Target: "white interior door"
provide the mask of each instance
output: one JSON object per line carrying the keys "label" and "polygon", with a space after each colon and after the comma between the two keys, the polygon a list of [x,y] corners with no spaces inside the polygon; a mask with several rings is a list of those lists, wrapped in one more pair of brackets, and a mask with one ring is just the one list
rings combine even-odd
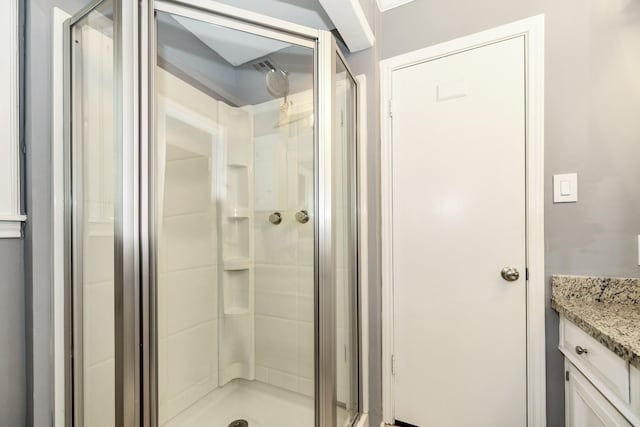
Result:
{"label": "white interior door", "polygon": [[[393,118],[392,151],[394,363],[394,414],[396,420],[418,426],[520,427],[526,425],[526,358],[525,83],[525,38],[521,36],[392,71]],[[520,271],[518,280],[509,281],[500,276],[503,267],[511,267]]]}

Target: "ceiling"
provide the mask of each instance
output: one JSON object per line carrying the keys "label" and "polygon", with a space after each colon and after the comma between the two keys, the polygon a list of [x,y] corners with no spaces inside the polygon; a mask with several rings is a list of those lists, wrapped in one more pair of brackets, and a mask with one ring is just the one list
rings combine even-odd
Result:
{"label": "ceiling", "polygon": [[233,66],[239,66],[277,51],[278,51],[290,45],[287,43],[227,28],[210,24],[205,22],[177,16],[172,17],[202,42],[217,53]]}
{"label": "ceiling", "polygon": [[325,30],[333,30],[335,27],[318,0],[219,0],[218,2],[275,18],[284,20],[308,27]]}
{"label": "ceiling", "polygon": [[313,87],[313,75],[314,59],[313,50],[283,42],[269,39],[166,13],[159,13],[157,38],[158,46],[158,65],[185,81],[217,99],[223,100],[231,105],[240,106],[265,102],[275,98],[267,90],[265,79],[267,69],[255,70],[254,60],[267,58],[273,66],[286,71],[290,84],[290,93],[306,90]]}

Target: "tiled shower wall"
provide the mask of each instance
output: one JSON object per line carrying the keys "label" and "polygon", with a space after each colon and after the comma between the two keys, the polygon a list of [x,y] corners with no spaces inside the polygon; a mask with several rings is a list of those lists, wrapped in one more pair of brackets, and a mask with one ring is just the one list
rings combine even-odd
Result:
{"label": "tiled shower wall", "polygon": [[[313,140],[312,95],[310,91],[291,96],[292,110],[289,118],[299,119],[278,127],[279,121],[288,119],[280,113],[281,99],[254,107],[255,246],[256,358],[256,380],[311,396],[314,390],[314,328],[313,321],[314,273],[313,156]],[[309,212],[311,219],[305,225],[296,221],[295,213],[303,208]],[[273,225],[268,218],[272,212],[281,212],[283,219],[281,224]]]}

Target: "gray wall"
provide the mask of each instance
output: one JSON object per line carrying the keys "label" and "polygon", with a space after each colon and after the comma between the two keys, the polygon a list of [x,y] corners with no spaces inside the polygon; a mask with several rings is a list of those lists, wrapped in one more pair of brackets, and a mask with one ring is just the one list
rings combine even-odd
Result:
{"label": "gray wall", "polygon": [[[0,239],[0,425],[21,427],[26,426],[26,368],[25,309],[24,264],[23,259],[24,243],[23,239]],[[24,34],[24,5],[20,3],[19,14],[19,29],[20,46],[23,46]],[[23,94],[21,87],[20,97],[21,101],[20,127],[23,123],[22,99]],[[24,56],[20,54],[20,70],[24,70],[23,62]]]}
{"label": "gray wall", "polygon": [[26,392],[25,369],[25,302],[23,272],[23,241],[19,239],[0,239],[0,425],[20,427],[26,426]]}
{"label": "gray wall", "polygon": [[379,14],[379,11],[376,0],[358,0],[361,6],[365,16],[369,24],[373,29],[376,24],[376,21]]}
{"label": "gray wall", "polygon": [[[546,126],[545,133],[546,205],[545,210],[546,274],[587,274],[640,277],[640,270],[637,265],[637,236],[640,232],[640,170],[635,163],[640,159],[640,23],[640,1],[614,2],[607,0],[488,0],[480,2],[473,0],[417,0],[381,15],[377,38],[381,59],[390,57],[541,13],[546,14]],[[547,306],[546,326],[547,336],[547,398],[549,427],[562,426],[564,422],[562,357],[556,348],[558,341],[558,315]],[[579,203],[552,205],[551,174],[577,172],[579,176]]]}
{"label": "gray wall", "polygon": [[24,136],[27,149],[26,162],[26,209],[29,216],[26,229],[24,253],[25,271],[27,343],[27,425],[37,427],[52,425],[52,306],[51,197],[51,19],[52,7],[57,6],[68,12],[76,11],[89,1],[75,0],[28,0],[26,5],[25,114]]}

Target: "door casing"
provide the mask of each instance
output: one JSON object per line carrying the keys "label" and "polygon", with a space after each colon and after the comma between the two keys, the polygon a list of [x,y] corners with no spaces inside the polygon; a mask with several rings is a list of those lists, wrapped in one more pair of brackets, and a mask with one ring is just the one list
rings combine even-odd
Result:
{"label": "door casing", "polygon": [[381,164],[382,314],[382,365],[383,423],[394,424],[392,359],[393,349],[393,256],[391,243],[393,238],[392,145],[392,73],[396,70],[519,36],[525,36],[526,77],[525,116],[526,196],[526,261],[528,273],[526,294],[527,366],[527,427],[546,427],[545,311],[544,242],[544,15],[537,15],[526,19],[387,59],[380,62],[381,83]]}

